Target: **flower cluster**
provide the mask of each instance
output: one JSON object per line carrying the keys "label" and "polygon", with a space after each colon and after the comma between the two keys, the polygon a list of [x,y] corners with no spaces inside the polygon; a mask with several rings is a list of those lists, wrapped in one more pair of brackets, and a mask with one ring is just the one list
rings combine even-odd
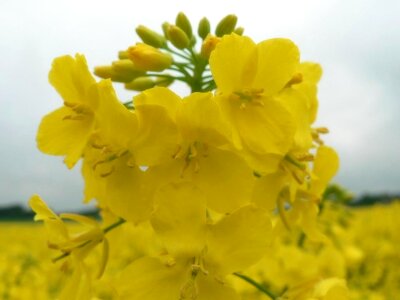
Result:
{"label": "flower cluster", "polygon": [[[275,237],[281,234],[282,229],[300,228],[311,241],[326,242],[327,237],[315,227],[322,193],[338,168],[338,157],[333,149],[324,145],[320,137],[328,129],[313,126],[317,113],[317,85],[322,71],[318,64],[300,61],[299,49],[291,40],[280,38],[269,39],[258,43],[243,35],[243,29],[236,26],[236,17],[230,14],[219,23],[213,36],[208,20],[204,18],[199,22],[198,35],[202,41],[201,48],[195,48],[197,40],[187,17],[180,12],[174,25],[164,22],[162,35],[141,25],[136,32],[143,41],[119,53],[119,59],[110,65],[97,67],[94,73],[104,79],[98,81],[92,76],[83,55],[57,57],[53,62],[48,79],[63,99],[63,106],[42,118],[37,137],[38,148],[44,153],[63,156],[68,169],[81,160],[84,182],[84,201],[95,200],[102,211],[112,214],[117,222],[103,228],[95,221],[69,214],[55,215],[37,195],[29,201],[39,220],[43,220],[51,232],[49,246],[62,251],[57,260],[67,257],[75,271],[75,277],[63,292],[63,299],[89,299],[90,284],[82,284],[82,280],[89,280],[83,261],[98,244],[103,245],[103,256],[99,275],[104,270],[109,246],[105,234],[113,228],[126,222],[139,226],[148,222],[162,246],[157,255],[145,255],[124,268],[115,287],[120,299],[241,299],[228,280],[231,274],[250,280],[242,273],[263,258]],[[114,90],[112,82],[124,82],[126,88],[138,91],[131,102],[121,103]],[[69,234],[62,219],[70,219],[89,226],[75,237]],[[167,87],[175,81],[182,81],[191,88],[191,93],[182,98]],[[333,279],[321,288],[325,293],[338,282]],[[286,299],[298,299],[294,290]],[[346,294],[345,284],[340,281],[341,293]]]}

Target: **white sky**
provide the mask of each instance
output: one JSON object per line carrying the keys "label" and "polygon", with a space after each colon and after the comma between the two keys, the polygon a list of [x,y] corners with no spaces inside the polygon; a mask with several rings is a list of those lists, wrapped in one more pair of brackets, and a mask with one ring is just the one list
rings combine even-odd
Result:
{"label": "white sky", "polygon": [[[77,167],[74,171],[67,171],[60,157],[51,157],[36,151],[35,140],[36,130],[42,116],[61,105],[60,98],[48,83],[47,76],[53,58],[65,54],[85,53],[90,66],[110,63],[115,57],[117,52],[138,41],[134,30],[139,23],[158,30],[163,21],[173,22],[177,13],[183,10],[196,25],[200,17],[207,16],[214,25],[225,15],[231,13],[238,15],[240,25],[245,27],[245,33],[257,41],[278,36],[291,38],[300,48],[303,60],[311,60],[321,63],[324,69],[324,76],[320,84],[320,110],[317,125],[330,127],[331,133],[325,140],[337,149],[341,158],[341,170],[336,180],[356,193],[371,192],[400,192],[400,126],[397,120],[400,110],[400,1],[396,0],[299,0],[287,1],[253,0],[173,1],[161,0],[131,1],[117,0],[112,1],[42,0],[0,0],[0,104],[2,115],[0,119],[0,205],[11,203],[26,203],[32,193],[38,193],[54,207],[61,209],[73,209],[81,206],[82,181]],[[120,92],[122,99],[128,99],[129,93]]]}

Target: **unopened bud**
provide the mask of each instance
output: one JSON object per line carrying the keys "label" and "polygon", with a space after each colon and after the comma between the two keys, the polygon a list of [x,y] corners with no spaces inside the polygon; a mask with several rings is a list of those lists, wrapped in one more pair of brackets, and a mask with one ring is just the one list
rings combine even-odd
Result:
{"label": "unopened bud", "polygon": [[125,88],[129,90],[139,91],[143,91],[147,89],[149,89],[155,86],[156,84],[156,82],[152,79],[148,77],[139,77],[128,83],[125,83]]}
{"label": "unopened bud", "polygon": [[209,34],[203,42],[200,53],[203,58],[208,59],[210,56],[211,52],[215,49],[216,45],[220,42],[221,39],[220,38],[213,35]]}
{"label": "unopened bud", "polygon": [[236,16],[231,14],[232,15],[228,15],[221,20],[218,24],[215,31],[216,36],[221,37],[224,35],[232,33],[235,28],[237,22],[237,18]]}
{"label": "unopened bud", "polygon": [[173,61],[172,56],[157,49],[149,45],[141,43],[139,43],[134,46],[128,48],[128,56],[130,60],[132,60],[136,68],[143,71],[161,71],[167,68],[171,65]]}
{"label": "unopened bud", "polygon": [[132,76],[132,78],[140,76],[144,74],[145,72],[141,70],[138,69],[131,60],[127,59],[121,59],[123,60],[114,61],[112,64],[112,68],[115,72],[115,73],[128,76]]}
{"label": "unopened bud", "polygon": [[136,28],[136,32],[143,42],[147,44],[156,48],[159,48],[166,44],[164,43],[166,42],[165,37],[150,29],[142,25],[141,25]]}
{"label": "unopened bud", "polygon": [[165,37],[168,39],[168,32],[169,28],[171,25],[170,23],[166,22],[165,21],[162,25],[162,29]]}
{"label": "unopened bud", "polygon": [[183,12],[181,12],[177,15],[175,23],[176,25],[177,26],[185,32],[189,39],[191,38],[193,34],[192,31],[192,27],[190,21],[187,17]]}
{"label": "unopened bud", "polygon": [[244,28],[242,27],[238,27],[232,32],[236,33],[236,34],[241,36],[241,34],[242,36],[244,32]]}
{"label": "unopened bud", "polygon": [[119,51],[118,54],[118,58],[121,59],[128,59],[128,54],[126,50],[124,51]]}
{"label": "unopened bud", "polygon": [[171,25],[168,30],[168,38],[171,42],[176,48],[181,49],[187,48],[190,44],[190,40],[186,33],[180,28],[177,26]]}
{"label": "unopened bud", "polygon": [[155,84],[157,86],[168,87],[170,85],[174,82],[174,78],[170,77],[172,78],[167,77],[169,78],[162,77],[158,77],[157,79],[156,77]]}
{"label": "unopened bud", "polygon": [[198,27],[198,35],[204,40],[210,32],[210,24],[209,20],[205,17],[203,17],[200,21]]}
{"label": "unopened bud", "polygon": [[108,65],[106,66],[99,66],[95,67],[94,72],[95,75],[101,78],[106,79],[110,79],[115,82],[128,82],[132,80],[132,78],[116,73],[115,70],[113,70],[112,66]]}

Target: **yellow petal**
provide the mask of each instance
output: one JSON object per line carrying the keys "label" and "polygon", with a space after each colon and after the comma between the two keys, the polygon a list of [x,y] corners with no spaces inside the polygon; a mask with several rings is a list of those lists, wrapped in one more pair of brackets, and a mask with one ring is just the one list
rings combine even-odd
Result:
{"label": "yellow petal", "polygon": [[123,271],[116,281],[115,284],[119,299],[124,300],[140,299],[141,300],[166,300],[179,299],[181,290],[185,282],[190,276],[190,269],[187,264],[178,263],[172,266],[164,266],[157,258],[145,257],[137,260],[132,263],[127,267]]}
{"label": "yellow petal", "polygon": [[346,281],[344,279],[334,278],[330,278],[322,280],[314,287],[313,295],[316,299],[331,300],[345,300],[349,299],[349,291],[346,285]]}
{"label": "yellow petal", "polygon": [[210,232],[208,238],[208,252],[205,258],[208,269],[222,276],[238,271],[246,269],[263,257],[270,242],[271,222],[266,213],[262,210],[252,205],[248,205],[239,209],[230,215],[226,216],[210,228]]}
{"label": "yellow petal", "polygon": [[205,276],[201,274],[196,278],[196,282],[198,287],[198,298],[195,300],[223,300],[227,299],[232,300],[240,300],[241,298],[237,292],[230,286],[217,280],[211,276]]}
{"label": "yellow petal", "polygon": [[275,154],[282,155],[286,154],[291,145],[295,130],[295,126],[293,117],[282,104],[277,101],[270,98],[262,98],[263,106],[249,104],[242,110],[238,105],[232,108],[233,119],[244,145],[251,151],[260,154]]}
{"label": "yellow petal", "polygon": [[141,105],[136,107],[139,124],[139,128],[137,137],[133,141],[130,146],[130,150],[134,153],[137,164],[144,166],[153,166],[164,162],[170,159],[176,151],[178,144],[178,137],[179,137],[176,123],[170,117],[166,110],[162,107],[157,105]]}
{"label": "yellow petal", "polygon": [[233,34],[229,35],[225,35],[212,52],[210,58],[210,68],[219,91],[229,94],[235,91],[241,90],[249,87],[255,75],[256,69],[256,45],[250,38]]}
{"label": "yellow petal", "polygon": [[252,85],[253,88],[260,89],[264,89],[265,96],[272,96],[283,88],[293,76],[298,67],[300,54],[296,45],[291,40],[280,38],[276,38],[263,41],[257,45],[257,53],[258,57],[257,66],[257,73]]}
{"label": "yellow petal", "polygon": [[102,160],[102,152],[100,149],[96,149],[92,147],[88,147],[85,152],[81,171],[85,183],[84,186],[84,202],[86,203],[93,199],[99,200],[99,205],[103,206],[106,200],[105,187],[106,189],[106,180],[100,175],[111,173],[111,168],[109,164],[101,164],[97,163]]}
{"label": "yellow petal", "polygon": [[37,221],[51,219],[58,219],[58,217],[46,204],[38,195],[34,195],[30,198],[29,203],[30,208],[35,212],[34,220]]}
{"label": "yellow petal", "polygon": [[107,204],[111,211],[118,216],[134,223],[137,223],[148,219],[152,208],[152,200],[146,196],[144,180],[144,173],[138,167],[129,165],[130,156],[126,155],[113,161],[112,169],[113,169],[112,173],[104,178],[106,181],[106,188]]}
{"label": "yellow petal", "polygon": [[308,62],[304,62],[299,65],[298,72],[302,73],[302,80],[303,80],[300,84],[296,84],[292,86],[294,90],[295,89],[301,92],[308,97],[310,105],[310,119],[309,121],[311,125],[315,120],[317,116],[318,105],[317,92],[317,85],[322,75],[322,69],[320,65],[315,63]]}
{"label": "yellow petal", "polygon": [[206,231],[206,199],[201,191],[192,184],[181,182],[182,183],[169,184],[159,189],[154,196],[154,202],[155,208],[151,220],[152,225],[157,234],[161,237],[164,242],[169,253],[177,257],[181,256],[192,257],[200,253],[205,245]]}
{"label": "yellow petal", "polygon": [[53,60],[52,67],[49,76],[49,81],[65,101],[69,103],[83,103],[93,108],[96,104],[95,98],[88,97],[88,90],[95,82],[88,68],[85,57],[82,55],[77,54],[74,58],[70,56],[65,56],[59,57]]}
{"label": "yellow petal", "polygon": [[30,206],[35,213],[36,214],[34,218],[35,222],[40,220],[44,221],[48,238],[49,245],[58,245],[65,242],[65,241],[69,240],[69,236],[65,225],[62,221],[46,204],[38,195],[35,195],[30,198],[29,203]]}
{"label": "yellow petal", "polygon": [[134,97],[134,106],[137,107],[143,105],[157,105],[162,107],[166,110],[168,114],[171,119],[175,120],[177,111],[181,104],[181,98],[169,89],[164,87],[155,87],[145,91]]}
{"label": "yellow petal", "polygon": [[192,175],[193,182],[205,193],[207,200],[207,206],[216,211],[222,213],[231,212],[250,201],[252,190],[256,179],[253,175],[253,171],[242,158],[230,151],[220,150],[216,148],[210,148],[205,157],[200,156],[198,162],[198,169]]}
{"label": "yellow petal", "polygon": [[338,170],[339,166],[339,158],[337,154],[333,148],[325,146],[320,146],[317,151],[314,163],[313,173],[315,176],[312,180],[310,190],[310,192],[318,196],[319,196],[323,193],[331,179],[332,179]]}
{"label": "yellow petal", "polygon": [[296,128],[295,132],[294,139],[293,151],[300,151],[305,152],[309,150],[312,146],[311,123],[310,123],[312,111],[310,109],[311,105],[310,103],[310,99],[302,93],[295,89],[287,88],[283,92],[279,94],[278,98],[285,107],[291,114],[293,118]]}
{"label": "yellow petal", "polygon": [[42,120],[39,127],[37,135],[37,145],[40,150],[45,153],[55,155],[65,155],[65,162],[68,168],[72,168],[81,157],[89,138],[93,131],[94,126],[93,117],[92,115],[84,115],[82,119],[77,120],[69,119],[69,116],[74,115],[74,111],[67,107],[62,107],[45,116]]}
{"label": "yellow petal", "polygon": [[213,98],[211,93],[194,93],[184,99],[178,114],[177,121],[181,132],[186,140],[194,142],[194,141],[198,141],[217,146],[228,143],[227,136],[228,138],[228,125],[223,121],[220,109],[219,107]]}
{"label": "yellow petal", "polygon": [[110,80],[103,80],[98,84],[99,94],[99,105],[95,113],[97,125],[97,131],[103,141],[107,144],[109,144],[116,148],[127,148],[136,134],[138,129],[138,121],[136,115],[130,111],[118,100]]}
{"label": "yellow petal", "polygon": [[73,299],[80,300],[84,300],[91,299],[93,295],[92,294],[92,284],[89,272],[83,262],[82,262],[75,258],[74,269],[73,274],[68,280],[59,296],[59,300],[69,300]]}
{"label": "yellow petal", "polygon": [[286,173],[282,171],[278,171],[278,172],[267,175],[257,179],[255,187],[253,192],[253,196],[252,201],[260,207],[264,208],[269,211],[270,211],[276,208],[278,197],[283,188],[287,182],[288,178]]}

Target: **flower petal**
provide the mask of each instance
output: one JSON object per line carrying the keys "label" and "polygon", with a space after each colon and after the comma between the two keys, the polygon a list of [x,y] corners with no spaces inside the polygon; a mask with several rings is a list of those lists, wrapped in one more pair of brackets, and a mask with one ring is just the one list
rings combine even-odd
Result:
{"label": "flower petal", "polygon": [[76,54],[75,59],[69,55],[60,57],[53,60],[52,67],[49,73],[49,81],[65,101],[69,103],[82,103],[94,107],[96,103],[93,98],[87,96],[88,90],[95,82],[95,80],[88,69],[87,63],[85,57],[82,55]]}
{"label": "flower petal", "polygon": [[68,168],[72,168],[81,157],[89,138],[93,131],[94,126],[93,115],[85,115],[83,119],[77,120],[68,119],[69,116],[74,115],[74,112],[69,107],[62,107],[47,115],[43,118],[40,124],[37,135],[37,145],[40,150],[45,153],[55,155],[65,155],[65,162]]}
{"label": "flower petal", "polygon": [[154,229],[164,242],[169,253],[177,257],[183,256],[188,257],[194,256],[201,252],[205,245],[206,233],[206,199],[201,191],[192,184],[184,182],[172,183],[160,188],[156,193],[154,197],[154,202],[155,208],[151,220],[152,225]]}
{"label": "flower petal", "polygon": [[257,66],[257,72],[253,82],[252,87],[256,89],[264,89],[265,96],[270,96],[275,94],[281,90],[289,81],[293,76],[298,67],[300,54],[296,45],[290,39],[276,38],[274,39],[269,39],[257,44],[257,53],[258,57]]}
{"label": "flower petal", "polygon": [[146,190],[147,185],[144,183],[145,177],[145,173],[140,170],[137,166],[130,166],[129,157],[130,156],[126,155],[112,162],[112,173],[105,177],[106,183],[106,190],[107,204],[111,211],[117,215],[131,222],[136,223],[146,220],[149,218],[152,207],[152,199],[147,196]]}
{"label": "flower petal", "polygon": [[244,270],[261,259],[270,243],[270,239],[268,236],[271,232],[272,227],[270,219],[264,211],[252,205],[248,205],[239,209],[230,215],[226,216],[210,228],[210,232],[208,238],[208,252],[205,257],[206,265],[206,269],[222,276],[238,271]]}
{"label": "flower petal", "polygon": [[181,132],[184,137],[184,139],[193,142],[198,141],[215,146],[219,146],[228,143],[227,137],[228,135],[228,124],[225,123],[222,118],[220,109],[213,97],[211,93],[194,93],[184,99],[180,110],[179,111],[177,121]]}
{"label": "flower petal", "polygon": [[230,286],[225,283],[218,281],[214,278],[210,276],[205,276],[200,274],[196,279],[198,290],[198,296],[195,300],[223,300],[227,299],[232,300],[240,300],[241,298],[237,292]]}
{"label": "flower petal", "polygon": [[255,61],[256,55],[256,44],[249,38],[232,34],[230,35],[225,35],[212,52],[209,60],[211,71],[217,86],[218,91],[229,94],[235,91],[241,90],[249,87],[254,77],[256,70]]}
{"label": "flower petal", "polygon": [[188,271],[189,269],[185,264],[179,263],[172,266],[165,266],[157,258],[145,257],[135,261],[125,268],[115,283],[116,289],[120,299],[123,300],[139,299],[144,300],[166,300],[179,299],[180,295],[181,289],[185,282],[190,276]]}
{"label": "flower petal", "polygon": [[255,181],[253,171],[242,158],[230,151],[220,150],[216,148],[210,148],[207,152],[207,157],[200,157],[198,163],[199,167],[198,171],[194,172],[192,179],[206,195],[208,207],[221,213],[226,213],[231,212],[250,201],[252,191]]}
{"label": "flower petal", "polygon": [[314,163],[313,174],[316,178],[313,178],[311,183],[310,192],[319,197],[325,190],[327,185],[337,172],[339,168],[339,158],[337,154],[333,148],[325,146],[320,146],[317,151]]}

